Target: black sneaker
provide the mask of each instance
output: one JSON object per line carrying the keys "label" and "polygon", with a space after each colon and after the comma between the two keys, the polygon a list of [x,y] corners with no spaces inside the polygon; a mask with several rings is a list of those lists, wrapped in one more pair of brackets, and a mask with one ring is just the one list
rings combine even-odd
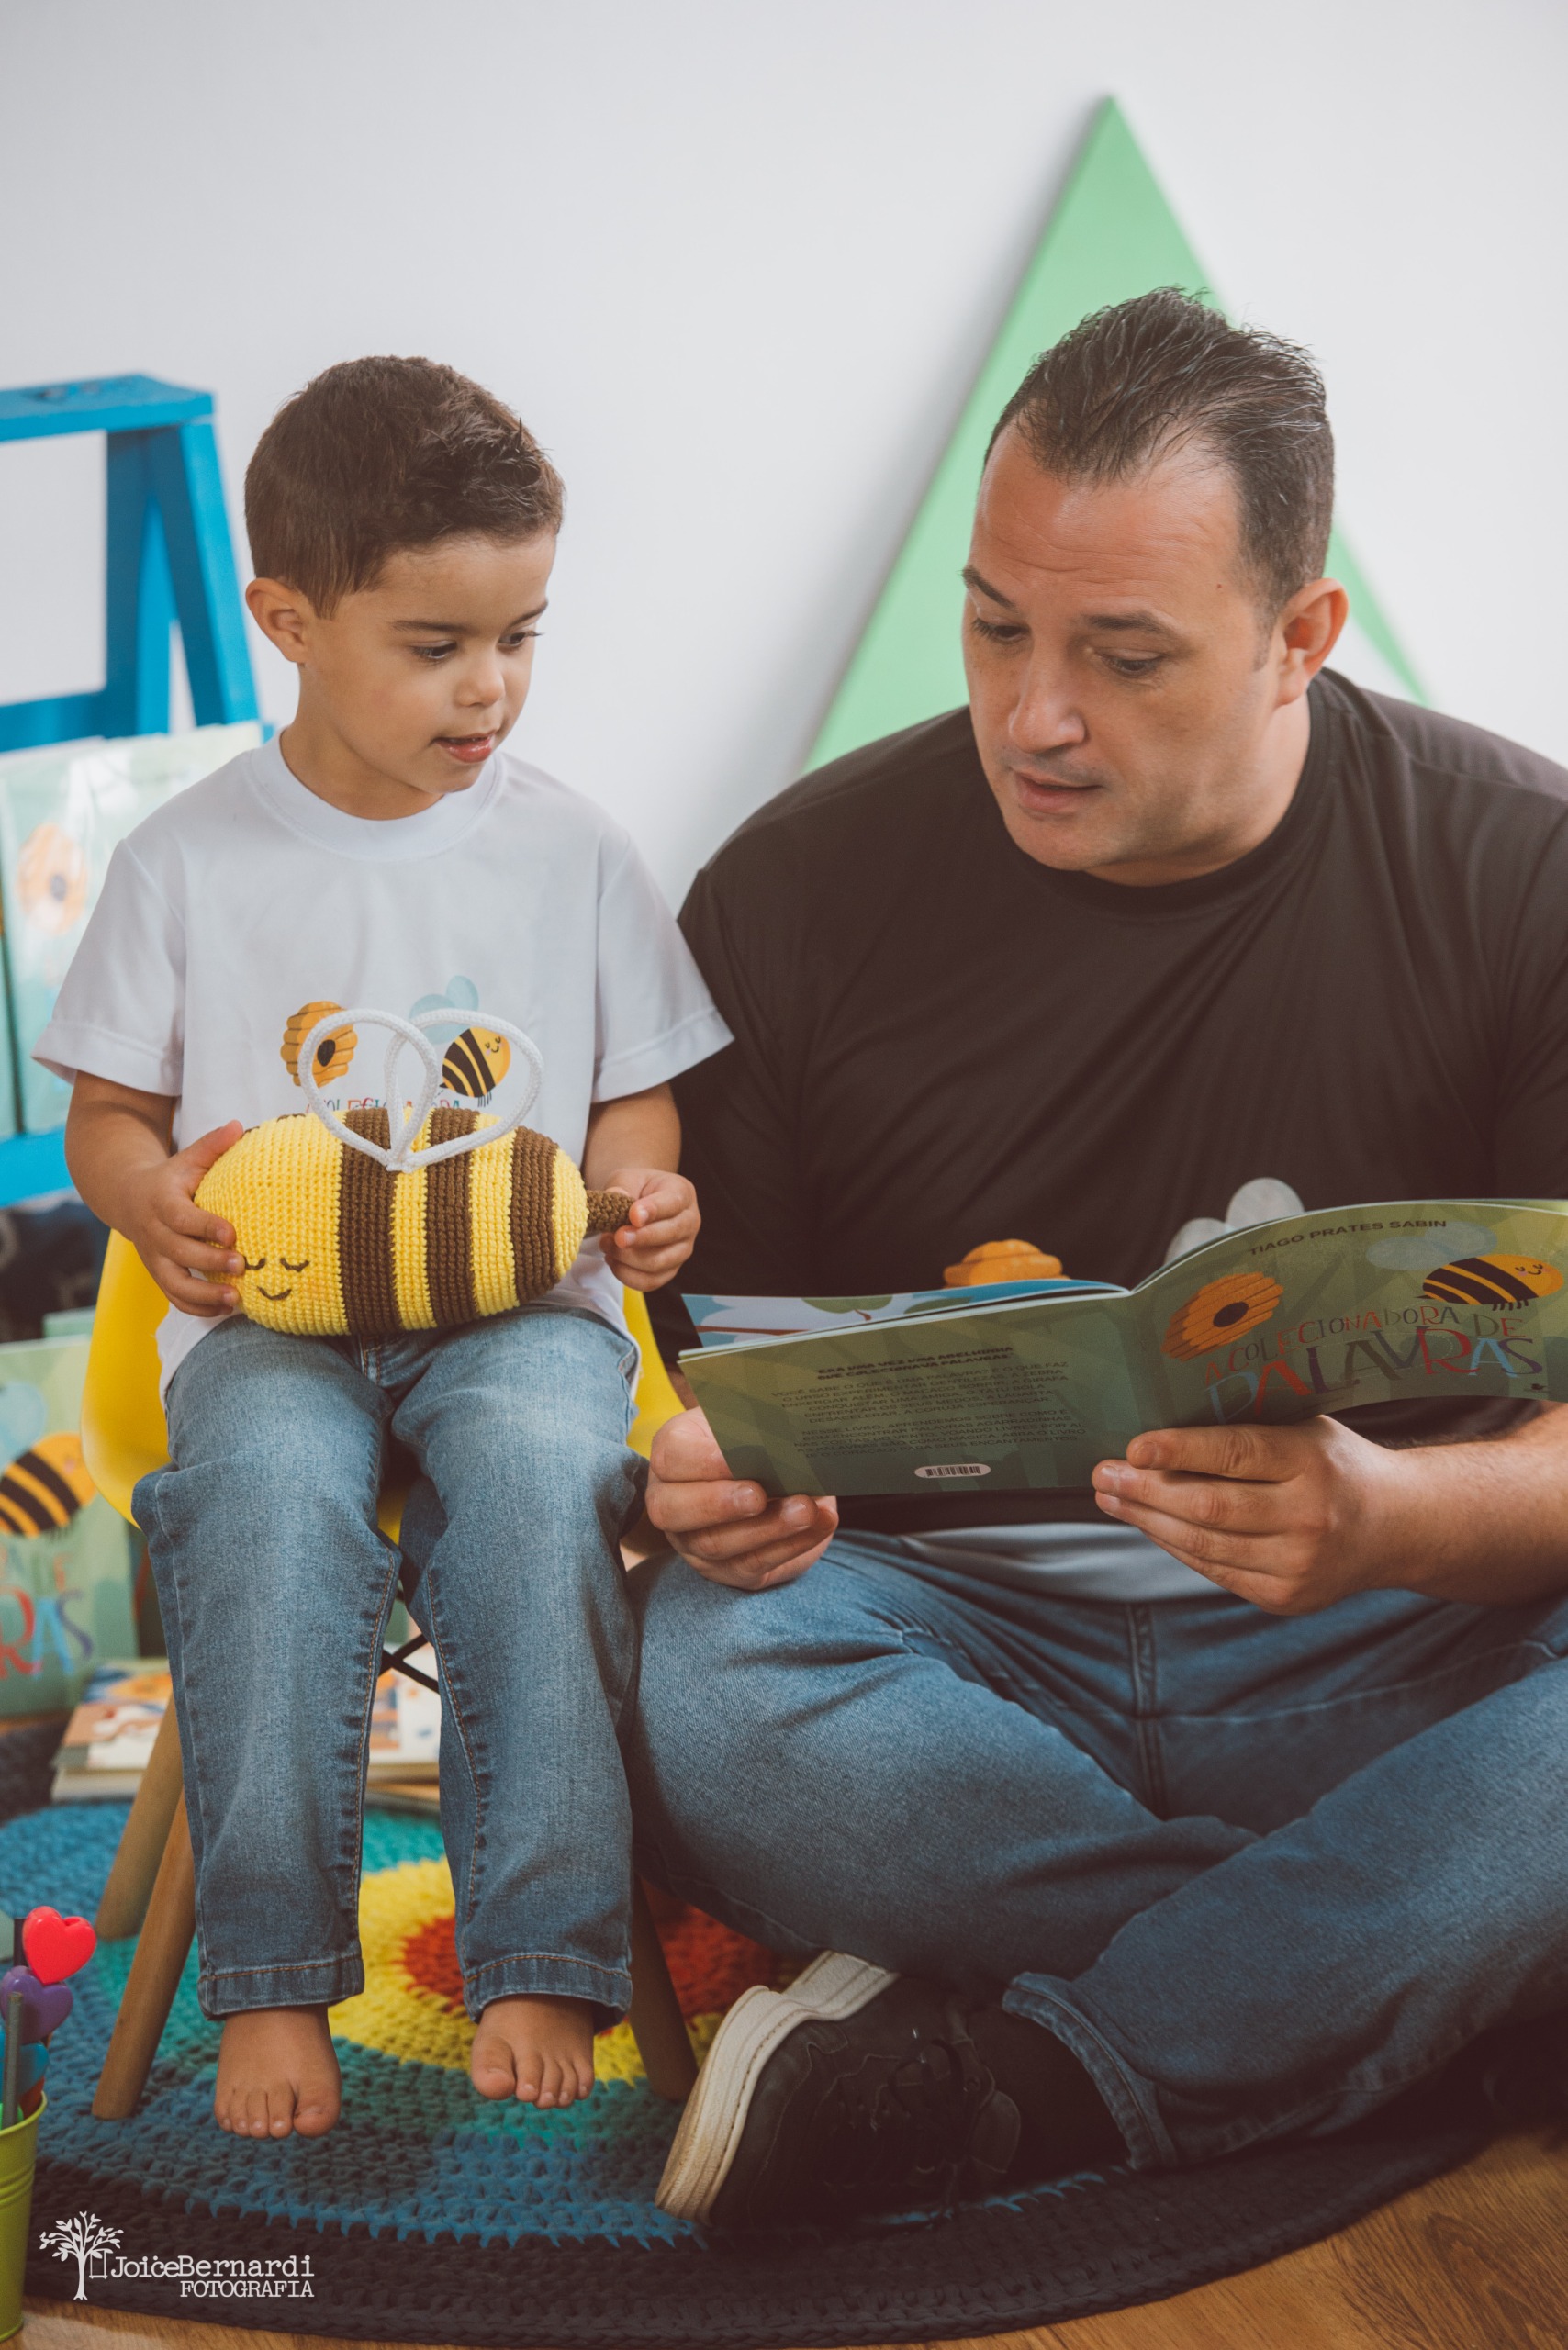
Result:
{"label": "black sneaker", "polygon": [[786,1993],[751,1988],[725,2016],[691,2094],[660,2183],[656,2201],[674,2216],[738,2227],[848,2218],[870,2211],[939,2210],[1000,2186],[1019,2141],[1020,2113],[978,2057],[959,2002],[927,1984],[832,1952],[818,1958]]}

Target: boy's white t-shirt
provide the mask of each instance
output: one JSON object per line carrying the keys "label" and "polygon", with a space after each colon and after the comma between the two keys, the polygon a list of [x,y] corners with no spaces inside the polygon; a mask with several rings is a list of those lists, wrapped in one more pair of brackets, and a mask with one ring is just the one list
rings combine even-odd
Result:
{"label": "boy's white t-shirt", "polygon": [[[115,848],[101,893],[35,1056],[68,1080],[82,1071],[175,1100],[175,1148],[235,1117],[247,1125],[308,1106],[286,1055],[327,1006],[370,1007],[404,1016],[450,1002],[453,1024],[431,1031],[439,1056],[487,1013],[523,1029],[543,1055],[543,1082],[525,1122],[581,1162],[590,1107],[664,1082],[722,1047],[730,1035],[662,898],[629,836],[592,802],[502,751],[466,787],[412,817],[379,822],[347,815],[298,783],[274,739],[180,793]],[[337,1111],[382,1103],[387,1032],[365,1029],[340,1079],[320,1080],[323,1097]],[[552,1299],[589,1308],[623,1327],[621,1288],[591,1239]],[[158,1335],[165,1385],[189,1351],[216,1323],[170,1308]],[[516,1056],[488,1099],[444,1088],[436,1100],[506,1114],[527,1074]],[[398,1069],[398,1095],[413,1098],[422,1072],[410,1048]]]}

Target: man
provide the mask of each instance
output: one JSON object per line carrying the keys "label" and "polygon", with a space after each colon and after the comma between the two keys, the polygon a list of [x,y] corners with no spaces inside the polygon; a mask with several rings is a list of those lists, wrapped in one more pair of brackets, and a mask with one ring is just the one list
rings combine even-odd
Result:
{"label": "man", "polygon": [[[1025,1495],[912,1505],[778,1501],[731,1479],[699,1413],[671,1423],[655,1447],[649,1515],[678,1553],[642,1570],[642,1711],[631,1757],[648,1872],[777,1949],[825,1952],[789,1995],[749,1994],[720,2031],[665,2176],[670,2209],[734,2221],[924,2204],[1108,2157],[1189,2164],[1281,2132],[1341,2129],[1494,2025],[1567,2003],[1568,1414],[1463,1399],[1143,1437],[1096,1472],[1091,1526]],[[1568,775],[1509,744],[1322,675],[1348,608],[1325,565],[1334,465],[1320,380],[1304,353],[1164,291],[1092,318],[1035,366],[997,427],[977,507],[963,627],[970,706],[843,759],[765,807],[698,877],[684,926],[736,1042],[680,1084],[689,1158],[707,1220],[690,1270],[695,1289],[825,1294],[929,1286],[973,1246],[1012,1237],[1059,1253],[1070,1273],[1134,1281],[1159,1264],[1188,1221],[1403,1197],[1568,1194]]]}

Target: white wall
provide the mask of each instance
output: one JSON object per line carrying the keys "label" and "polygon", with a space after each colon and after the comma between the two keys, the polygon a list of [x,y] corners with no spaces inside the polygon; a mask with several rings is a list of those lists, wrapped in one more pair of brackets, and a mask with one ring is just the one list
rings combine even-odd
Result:
{"label": "white wall", "polygon": [[[1388,611],[1440,704],[1568,760],[1562,653],[1568,498],[1561,442],[1568,310],[1568,14],[1556,0],[1322,0],[1298,10],[1246,0],[1126,0],[1090,10],[1066,0],[0,0],[0,383],[137,369],[214,388],[232,501],[256,434],[287,393],[334,359],[382,350],[442,356],[513,401],[559,460],[571,498],[554,601],[519,745],[620,812],[676,895],[708,846],[790,776],[1096,100],[1116,93],[1220,290],[1243,315],[1307,341],[1327,368],[1341,453],[1341,512]],[[98,673],[96,443],[0,448],[0,699],[91,685]],[[258,654],[268,714],[288,716],[287,671]]]}

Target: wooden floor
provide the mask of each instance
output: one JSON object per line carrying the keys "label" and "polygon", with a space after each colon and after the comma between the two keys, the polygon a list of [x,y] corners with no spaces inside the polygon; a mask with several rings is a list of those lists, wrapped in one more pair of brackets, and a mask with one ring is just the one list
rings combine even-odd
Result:
{"label": "wooden floor", "polygon": [[[1462,2171],[1414,2192],[1339,2235],[1252,2273],[1137,2310],[989,2339],[986,2350],[1563,2350],[1568,2344],[1568,2132],[1506,2138]],[[32,2301],[24,2331],[25,2350],[139,2350],[139,2344],[178,2344],[182,2350],[322,2350],[323,2338],[269,2332],[244,2336],[230,2327],[121,2315],[71,2301]],[[922,2350],[972,2350],[972,2345],[926,2344]]]}

